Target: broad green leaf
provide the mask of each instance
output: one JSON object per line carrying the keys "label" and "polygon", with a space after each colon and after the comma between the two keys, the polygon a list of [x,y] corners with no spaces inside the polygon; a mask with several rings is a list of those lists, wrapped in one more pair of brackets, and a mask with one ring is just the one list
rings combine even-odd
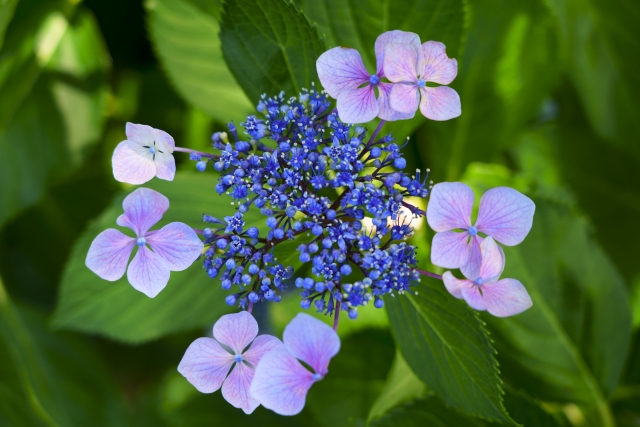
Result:
{"label": "broad green leaf", "polygon": [[298,12],[289,0],[238,0],[225,2],[222,16],[221,31],[222,51],[229,67],[251,101],[256,102],[263,93],[272,96],[284,91],[287,96],[295,96],[304,88],[311,89],[311,82],[317,82],[316,60],[325,50],[324,42],[302,14]]}
{"label": "broad green leaf", "polygon": [[2,48],[5,32],[13,16],[15,8],[18,3],[18,0],[0,0],[0,48]]}
{"label": "broad green leaf", "polygon": [[477,427],[486,427],[494,425],[479,419],[469,417],[459,413],[447,407],[436,397],[427,397],[396,408],[389,412],[380,419],[372,420],[369,425],[372,427],[421,427],[425,426],[434,427],[449,427],[454,426]]}
{"label": "broad green leaf", "polygon": [[[126,194],[119,194],[105,211],[78,239],[62,278],[59,302],[52,323],[57,327],[98,334],[126,342],[142,342],[180,331],[201,327],[214,322],[228,310],[224,300],[227,293],[222,290],[219,279],[211,279],[202,268],[201,261],[197,261],[185,271],[172,273],[168,285],[158,296],[152,299],[133,289],[125,277],[115,282],[103,281],[85,266],[85,258],[91,242],[103,229],[116,228],[116,219],[122,212],[121,202]],[[155,227],[160,227],[170,222],[179,221],[197,228],[203,228],[202,213],[208,213],[220,218],[234,213],[234,207],[214,191],[215,181],[214,175],[192,172],[177,173],[173,182],[155,179],[144,185],[160,192],[169,198],[171,205],[164,217]],[[248,226],[261,224],[262,219],[251,210],[244,216]]]}
{"label": "broad green leaf", "polygon": [[[148,27],[153,44],[165,70],[181,96],[189,102],[203,111],[212,118],[222,122],[227,122],[233,119],[239,121],[252,111],[253,107],[229,70],[223,58],[219,38],[219,25],[215,17],[185,0],[147,0],[144,5],[148,13]],[[217,10],[214,4],[207,11]],[[207,5],[214,2],[201,2]]]}
{"label": "broad green leaf", "polygon": [[463,302],[452,297],[446,290],[442,281],[424,276],[420,283],[409,292],[393,297],[385,296],[385,302],[395,340],[405,359],[415,374],[448,405],[467,414],[507,423],[513,422],[503,407],[501,382],[493,348],[487,332],[477,314]]}

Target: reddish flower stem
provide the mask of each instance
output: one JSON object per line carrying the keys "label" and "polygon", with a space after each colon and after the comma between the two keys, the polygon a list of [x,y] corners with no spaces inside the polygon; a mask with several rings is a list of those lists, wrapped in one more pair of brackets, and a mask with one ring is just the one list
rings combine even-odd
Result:
{"label": "reddish flower stem", "polygon": [[247,311],[250,315],[252,313],[253,305],[252,301],[251,303],[250,301],[247,309]]}
{"label": "reddish flower stem", "polygon": [[174,147],[174,152],[194,153],[200,155],[201,157],[214,158],[218,158],[219,156],[212,154],[199,151],[181,147]]}
{"label": "reddish flower stem", "polygon": [[340,302],[336,302],[335,312],[334,319],[334,323],[333,330],[336,331],[337,331],[339,319],[339,315],[341,306],[341,303]]}
{"label": "reddish flower stem", "polygon": [[442,276],[437,274],[422,270],[418,269],[415,270],[421,274],[430,277],[435,278],[439,280],[442,280]]}

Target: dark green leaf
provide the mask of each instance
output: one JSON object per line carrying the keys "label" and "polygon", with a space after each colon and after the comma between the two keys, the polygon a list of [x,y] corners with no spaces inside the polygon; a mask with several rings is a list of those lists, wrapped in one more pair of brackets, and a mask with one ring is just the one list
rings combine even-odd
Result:
{"label": "dark green leaf", "polygon": [[0,48],[1,50],[4,40],[5,32],[13,16],[15,8],[18,4],[18,0],[3,0],[0,4]]}
{"label": "dark green leaf", "polygon": [[487,333],[477,314],[462,301],[457,300],[448,293],[441,281],[424,276],[419,285],[413,288],[413,292],[384,298],[396,342],[408,364],[418,377],[447,404],[467,414],[507,423],[512,422],[505,410],[502,401],[502,390],[493,348]]}
{"label": "dark green leaf", "polygon": [[449,427],[454,426],[477,427],[487,427],[493,424],[477,419],[465,416],[447,407],[436,397],[429,397],[420,399],[394,409],[380,419],[374,420],[369,424],[372,427]]}
{"label": "dark green leaf", "polygon": [[222,51],[229,67],[251,101],[256,102],[263,93],[272,96],[284,91],[289,96],[298,94],[302,88],[311,88],[311,82],[317,82],[316,60],[325,50],[324,42],[319,37],[315,28],[311,26],[305,17],[296,10],[289,0],[237,0],[225,3],[222,18],[221,31]]}

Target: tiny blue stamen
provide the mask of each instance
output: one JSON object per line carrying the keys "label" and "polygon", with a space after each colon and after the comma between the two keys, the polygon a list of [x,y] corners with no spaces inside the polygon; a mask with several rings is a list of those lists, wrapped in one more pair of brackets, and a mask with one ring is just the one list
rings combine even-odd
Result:
{"label": "tiny blue stamen", "polygon": [[156,148],[152,146],[149,146],[148,149],[151,154],[155,154],[156,152]]}
{"label": "tiny blue stamen", "polygon": [[419,88],[425,87],[426,83],[425,80],[421,79],[419,79],[418,78],[417,83],[416,83]]}
{"label": "tiny blue stamen", "polygon": [[318,380],[322,379],[322,375],[318,373],[314,373],[312,376],[312,378],[314,381],[318,381]]}
{"label": "tiny blue stamen", "polygon": [[376,85],[380,82],[380,78],[375,74],[373,76],[372,74],[369,80],[369,81],[372,85]]}
{"label": "tiny blue stamen", "polygon": [[474,226],[472,226],[467,230],[469,235],[473,236],[477,235],[477,228]]}
{"label": "tiny blue stamen", "polygon": [[474,282],[475,284],[479,286],[483,284],[483,279],[481,278],[477,278]]}
{"label": "tiny blue stamen", "polygon": [[234,360],[238,363],[241,363],[243,360],[243,358],[241,354],[237,354],[234,356]]}
{"label": "tiny blue stamen", "polygon": [[146,239],[143,237],[139,237],[137,240],[137,245],[141,247],[146,245]]}

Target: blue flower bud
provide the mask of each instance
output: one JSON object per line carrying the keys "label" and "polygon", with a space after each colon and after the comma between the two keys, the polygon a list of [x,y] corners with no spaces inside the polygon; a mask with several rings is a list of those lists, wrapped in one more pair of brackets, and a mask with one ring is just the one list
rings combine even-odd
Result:
{"label": "blue flower bud", "polygon": [[237,296],[233,294],[232,295],[228,295],[225,300],[228,305],[230,306],[234,306],[237,302]]}
{"label": "blue flower bud", "polygon": [[221,282],[222,287],[224,290],[228,290],[231,289],[232,285],[232,281],[230,279],[226,279]]}
{"label": "blue flower bud", "polygon": [[325,283],[323,282],[317,282],[315,285],[315,290],[318,292],[324,292],[326,289]]}
{"label": "blue flower bud", "polygon": [[332,220],[336,218],[337,214],[336,210],[330,209],[328,211],[327,209],[326,215],[327,219]]}
{"label": "blue flower bud", "polygon": [[308,299],[302,299],[300,303],[301,308],[305,309],[305,310],[310,308],[311,304],[311,301]]}
{"label": "blue flower bud", "polygon": [[348,317],[353,320],[357,318],[358,316],[358,312],[354,308],[350,308],[348,311]]}
{"label": "blue flower bud", "polygon": [[212,267],[207,270],[207,274],[212,278],[216,278],[219,273],[219,270],[215,268]]}
{"label": "blue flower bud", "polygon": [[323,248],[328,249],[332,247],[333,243],[332,239],[328,237],[327,237],[322,240],[322,244]]}
{"label": "blue flower bud", "polygon": [[318,236],[322,234],[323,234],[323,229],[321,225],[317,224],[316,224],[312,227],[311,231],[314,235]]}
{"label": "blue flower bud", "polygon": [[257,274],[260,270],[260,268],[255,264],[251,264],[248,269],[248,272],[253,275]]}
{"label": "blue flower bud", "polygon": [[205,228],[203,231],[203,233],[204,237],[208,239],[212,237],[214,233],[212,232],[214,231],[209,228]]}
{"label": "blue flower bud", "polygon": [[345,264],[340,267],[340,272],[343,276],[347,276],[351,274],[352,272],[352,268],[347,264]]}
{"label": "blue flower bud", "polygon": [[259,295],[252,291],[253,292],[250,292],[248,296],[248,300],[253,303],[255,303],[259,302],[260,298]]}
{"label": "blue flower bud", "polygon": [[303,281],[303,287],[308,290],[313,289],[313,288],[315,284],[314,280],[311,278],[305,278]]}
{"label": "blue flower bud", "polygon": [[246,285],[247,285],[251,284],[252,280],[252,276],[248,274],[244,274],[243,276],[242,274],[242,282]]}
{"label": "blue flower bud", "polygon": [[296,231],[301,231],[303,228],[303,226],[301,222],[297,221],[293,223],[293,229]]}
{"label": "blue flower bud", "polygon": [[275,228],[277,225],[277,219],[274,217],[268,217],[266,221],[266,225],[270,228]]}
{"label": "blue flower bud", "polygon": [[236,267],[236,263],[234,259],[233,258],[229,258],[226,262],[225,264],[227,268],[231,270],[232,269]]}
{"label": "blue flower bud", "polygon": [[201,172],[203,172],[205,171],[207,166],[207,162],[202,160],[201,160],[196,163],[196,169]]}
{"label": "blue flower bud", "polygon": [[382,150],[378,147],[373,147],[370,152],[370,156],[373,158],[377,158],[376,159],[380,157],[382,153]]}
{"label": "blue flower bud", "polygon": [[219,249],[223,249],[227,247],[228,243],[229,242],[225,239],[219,239],[217,240],[216,241],[216,245]]}
{"label": "blue flower bud", "polygon": [[317,244],[318,243],[313,242],[308,245],[308,250],[310,253],[314,253],[318,252],[319,248]]}
{"label": "blue flower bud", "polygon": [[400,157],[394,160],[394,167],[401,170],[405,168],[406,166],[406,161],[404,158]]}
{"label": "blue flower bud", "polygon": [[374,302],[374,306],[379,309],[384,307],[384,302],[382,298],[377,297]]}
{"label": "blue flower bud", "polygon": [[293,218],[296,214],[298,209],[294,206],[289,206],[286,210],[286,214],[289,218]]}
{"label": "blue flower bud", "polygon": [[270,289],[266,292],[265,291],[264,298],[269,301],[270,301],[274,299],[276,295],[276,293],[274,290]]}

